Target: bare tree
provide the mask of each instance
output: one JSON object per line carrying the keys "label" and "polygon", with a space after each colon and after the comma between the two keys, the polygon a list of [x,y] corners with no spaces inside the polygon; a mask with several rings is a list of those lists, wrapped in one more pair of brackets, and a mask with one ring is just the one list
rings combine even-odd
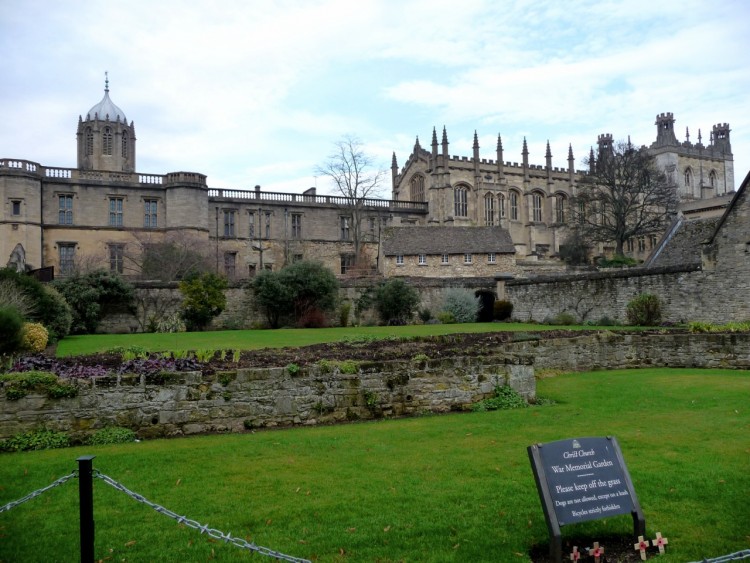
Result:
{"label": "bare tree", "polygon": [[586,239],[592,242],[615,242],[615,255],[624,256],[624,244],[629,238],[662,233],[676,211],[678,200],[675,187],[668,184],[665,174],[656,169],[653,157],[649,155],[644,148],[636,149],[630,143],[620,142],[613,147],[601,153],[595,162],[585,161],[590,171],[579,183],[576,194],[571,203],[572,219]]}
{"label": "bare tree", "polygon": [[134,241],[126,246],[125,253],[126,269],[136,274],[139,279],[167,282],[179,280],[189,273],[199,273],[211,270],[211,251],[209,241],[196,235],[180,231],[175,231],[158,238],[147,233],[134,234]]}
{"label": "bare tree", "polygon": [[373,158],[365,152],[361,141],[352,135],[346,135],[335,144],[335,150],[324,163],[316,168],[316,174],[330,178],[337,192],[341,194],[346,200],[346,215],[342,217],[342,239],[350,238],[354,246],[353,258],[356,264],[362,257],[363,229],[363,224],[366,214],[367,200],[382,197],[380,190],[382,181],[385,176],[384,170],[378,168]]}

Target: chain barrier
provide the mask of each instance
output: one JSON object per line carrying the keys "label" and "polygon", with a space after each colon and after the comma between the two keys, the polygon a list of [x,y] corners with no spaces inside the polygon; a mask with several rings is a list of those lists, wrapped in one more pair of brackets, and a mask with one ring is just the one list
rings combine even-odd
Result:
{"label": "chain barrier", "polygon": [[695,563],[726,563],[730,561],[735,561],[742,560],[750,558],[750,550],[745,550],[711,559],[704,559],[699,562],[692,562]]}
{"label": "chain barrier", "polygon": [[0,513],[7,511],[21,504],[33,499],[54,488],[65,483],[71,479],[78,477],[78,471],[74,470],[71,474],[66,475],[58,479],[49,485],[33,492],[17,500],[11,502],[1,507],[0,508]]}
{"label": "chain barrier", "polygon": [[310,563],[310,561],[305,559],[293,557],[256,544],[237,537],[232,537],[229,533],[225,534],[221,531],[201,524],[194,520],[189,519],[161,506],[158,504],[150,501],[141,495],[130,490],[120,483],[94,469],[93,477],[100,479],[117,490],[121,491],[136,501],[147,505],[159,513],[174,519],[179,523],[200,531],[201,534],[206,533],[209,537],[229,543],[241,548],[246,549],[280,560],[296,563]]}

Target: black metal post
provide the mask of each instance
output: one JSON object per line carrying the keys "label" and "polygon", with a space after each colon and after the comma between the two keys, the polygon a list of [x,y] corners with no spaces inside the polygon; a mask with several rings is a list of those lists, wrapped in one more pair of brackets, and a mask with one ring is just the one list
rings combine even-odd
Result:
{"label": "black metal post", "polygon": [[94,560],[94,541],[95,533],[94,529],[93,498],[93,479],[92,460],[96,457],[92,455],[78,457],[77,461],[79,465],[78,473],[79,483],[80,521],[80,541],[81,563],[92,563]]}

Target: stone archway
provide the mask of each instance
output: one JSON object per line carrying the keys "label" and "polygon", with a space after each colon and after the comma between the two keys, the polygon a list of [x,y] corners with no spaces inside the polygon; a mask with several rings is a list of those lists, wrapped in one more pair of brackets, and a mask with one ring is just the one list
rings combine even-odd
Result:
{"label": "stone archway", "polygon": [[480,305],[477,317],[477,322],[492,322],[494,319],[494,305],[496,298],[495,293],[489,290],[477,290],[474,295],[480,299]]}

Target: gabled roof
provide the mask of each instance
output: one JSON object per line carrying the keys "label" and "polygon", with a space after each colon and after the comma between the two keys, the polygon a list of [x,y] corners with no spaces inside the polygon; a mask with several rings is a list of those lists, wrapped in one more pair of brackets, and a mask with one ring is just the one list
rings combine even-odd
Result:
{"label": "gabled roof", "polygon": [[646,268],[668,267],[686,265],[700,265],[702,244],[711,236],[719,220],[718,217],[688,220],[680,216],[673,224],[662,239],[652,255],[645,264]]}
{"label": "gabled roof", "polygon": [[386,256],[428,254],[426,255],[447,254],[482,253],[515,254],[515,249],[511,237],[506,229],[499,227],[451,227],[429,226],[416,226],[414,227],[391,227],[385,231],[383,243],[383,251]]}
{"label": "gabled roof", "polygon": [[749,171],[742,183],[740,187],[735,194],[721,218],[717,224],[715,229],[710,238],[706,242],[708,244],[712,244],[715,238],[721,229],[728,216],[732,213],[739,200],[743,195],[750,181],[750,171]]}

